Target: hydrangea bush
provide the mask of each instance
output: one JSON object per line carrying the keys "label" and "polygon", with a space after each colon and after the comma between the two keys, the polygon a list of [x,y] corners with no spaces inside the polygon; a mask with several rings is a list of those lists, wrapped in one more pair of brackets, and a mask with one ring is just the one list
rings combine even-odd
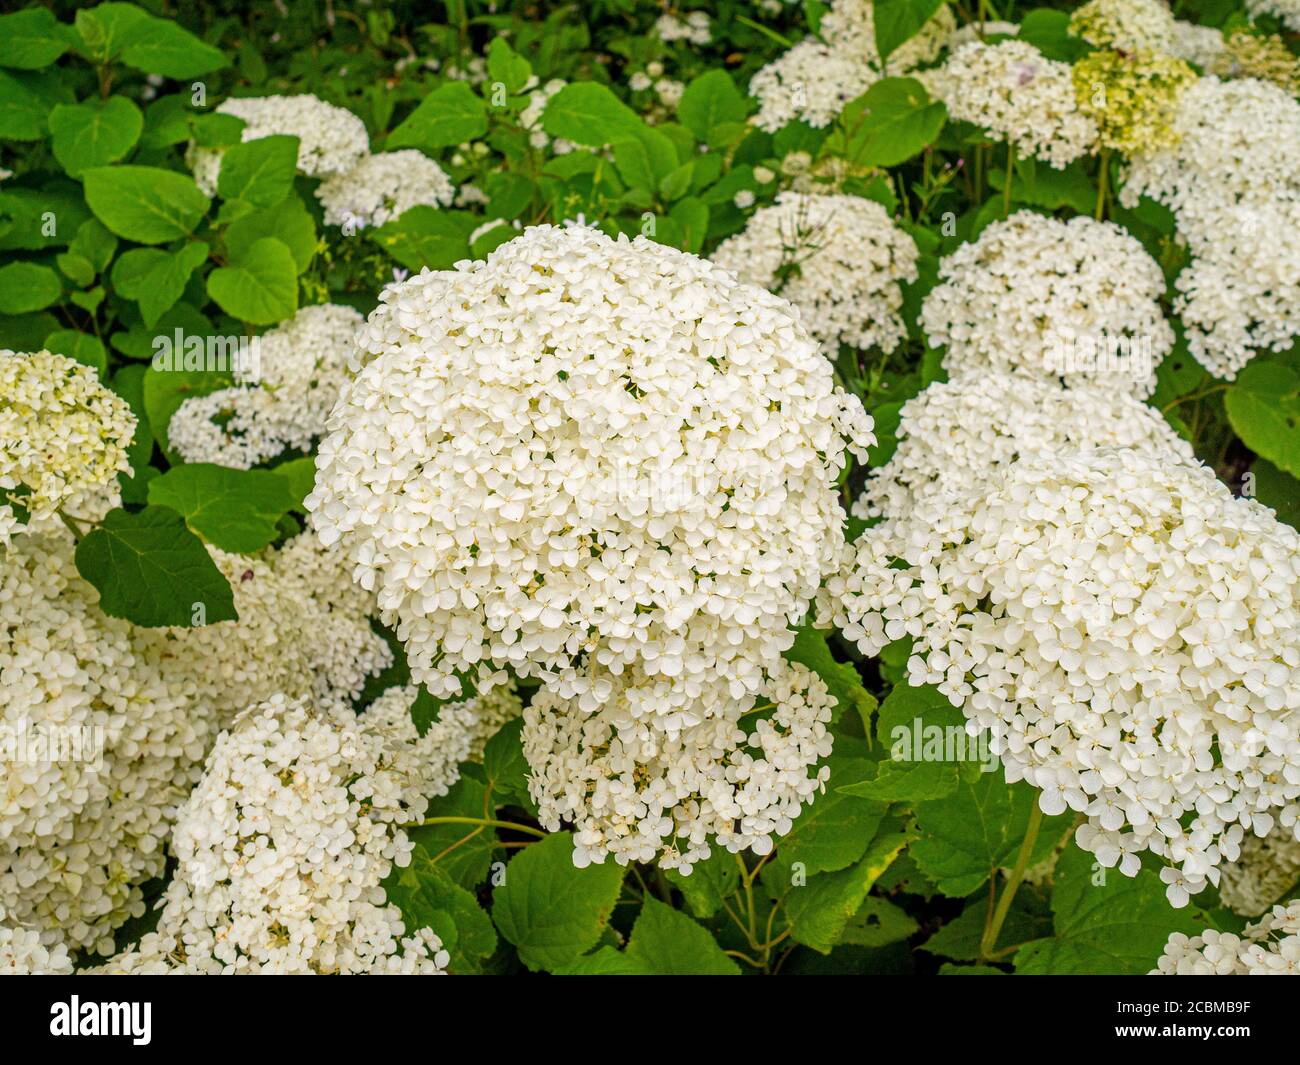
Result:
{"label": "hydrangea bush", "polygon": [[468,0],[411,16],[403,6],[287,0],[231,17],[188,4],[174,20],[132,3],[29,5],[0,16],[0,973],[633,974],[1296,974],[1300,968],[1300,18],[1291,0],[1105,0],[965,6],[940,0],[556,4]]}

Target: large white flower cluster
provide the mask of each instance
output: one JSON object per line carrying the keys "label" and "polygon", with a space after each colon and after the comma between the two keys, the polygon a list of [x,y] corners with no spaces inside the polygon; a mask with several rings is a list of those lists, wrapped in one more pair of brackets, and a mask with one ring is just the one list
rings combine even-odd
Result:
{"label": "large white flower cluster", "polygon": [[1287,896],[1300,880],[1300,841],[1294,828],[1277,827],[1267,836],[1248,835],[1242,843],[1238,860],[1222,865],[1219,888],[1221,901],[1236,913],[1246,916],[1256,917],[1268,910],[1278,900]]}
{"label": "large white flower cluster", "polygon": [[[45,945],[38,931],[24,927],[0,924],[0,975],[67,975],[73,972],[72,961],[64,944]],[[0,909],[0,919],[4,915]]]}
{"label": "large white flower cluster", "polygon": [[1155,369],[1174,345],[1174,333],[1160,311],[1165,282],[1161,269],[1136,239],[1118,225],[1081,216],[1064,221],[1022,210],[983,229],[977,240],[964,244],[940,262],[940,280],[923,302],[921,322],[931,344],[947,348],[943,364],[951,376],[996,370],[1059,378],[1068,383],[1102,379],[1144,398],[1155,388]]}
{"label": "large white flower cluster", "polygon": [[95,369],[50,351],[22,353],[0,349],[0,548],[30,523],[51,518],[63,507],[76,517],[96,519],[114,504],[105,500],[116,495],[116,474],[130,469],[127,451],[137,425],[128,403],[102,385]]}
{"label": "large white flower cluster", "polygon": [[1228,82],[1210,76],[1197,81],[1181,96],[1175,121],[1176,145],[1131,158],[1121,196],[1122,203],[1132,207],[1143,194],[1173,209],[1180,237],[1187,245],[1193,260],[1175,281],[1181,295],[1174,305],[1187,327],[1188,344],[1194,356],[1214,375],[1232,379],[1258,350],[1287,348],[1300,333],[1300,103],[1278,86],[1251,78]]}
{"label": "large white flower cluster", "polygon": [[1071,808],[1088,816],[1075,838],[1104,864],[1134,875],[1143,849],[1170,860],[1163,874],[1172,904],[1181,905],[1236,856],[1245,833],[1295,825],[1300,804],[1300,535],[1255,501],[1235,498],[1207,467],[1123,449],[1023,458],[973,487],[965,498],[938,496],[919,501],[910,515],[869,528],[852,548],[852,562],[827,582],[823,610],[868,655],[907,635],[915,641],[908,667],[911,684],[934,684],[965,712],[972,731],[988,732],[1010,780],[1025,779],[1041,790],[1040,805],[1049,814]]}
{"label": "large white flower cluster", "polygon": [[95,591],[78,576],[73,557],[74,542],[64,529],[21,535],[0,559],[0,817],[0,905],[11,922],[40,930],[43,942],[106,952],[112,948],[111,932],[129,916],[144,913],[138,885],[164,871],[163,845],[175,811],[198,776],[195,770],[214,734],[208,714],[184,668],[151,634],[100,612]]}
{"label": "large white flower cluster", "polygon": [[574,823],[574,863],[582,868],[612,855],[621,864],[652,861],[687,873],[711,853],[711,840],[734,853],[747,848],[764,855],[826,783],[830,770],[815,765],[831,753],[830,721],[834,704],[824,682],[807,668],[778,659],[764,674],[758,699],[732,700],[725,693],[701,700],[696,715],[669,729],[658,720],[661,692],[638,676],[605,677],[598,710],[589,713],[580,700],[541,690],[524,711],[523,747],[531,770],[529,786],[543,826],[557,832],[563,820]]}
{"label": "large white flower cluster", "polygon": [[901,407],[897,448],[886,465],[871,471],[865,490],[854,506],[855,517],[905,517],[925,498],[957,494],[1021,458],[1103,448],[1129,448],[1174,461],[1195,462],[1192,450],[1157,411],[1130,395],[1102,384],[1082,383],[1066,389],[1054,381],[994,371],[984,374],[969,374],[951,382],[935,382]]}
{"label": "large white flower cluster", "polygon": [[585,690],[588,664],[616,671],[636,663],[651,677],[675,678],[675,705],[689,702],[699,685],[722,679],[741,697],[755,692],[762,663],[779,655],[793,640],[789,630],[840,553],[843,513],[834,487],[846,445],[861,453],[872,441],[870,422],[859,402],[836,389],[827,364],[784,300],[748,285],[708,262],[642,238],[612,240],[592,228],[542,226],[453,271],[425,273],[387,289],[363,332],[356,376],[332,414],[307,506],[324,543],[343,542],[363,586],[377,591],[381,615],[405,644],[414,680],[441,697],[460,690],[454,673],[485,664]]}
{"label": "large white flower cluster", "polygon": [[406,930],[398,907],[386,902],[381,883],[393,868],[409,864],[412,844],[400,826],[419,820],[427,807],[428,755],[408,715],[392,714],[374,722],[343,709],[278,696],[248,709],[218,738],[199,782],[181,812],[171,840],[178,867],[166,891],[157,930],[102,968],[102,972],[275,973],[436,973],[444,970],[449,958],[431,929]]}
{"label": "large white flower cluster", "polygon": [[203,396],[186,399],[174,413],[166,429],[170,445],[186,462],[206,462],[246,469],[279,456],[287,450],[307,451],[324,430],[326,419],[348,378],[347,363],[353,352],[357,332],[364,319],[348,306],[326,304],[299,309],[295,317],[253,340],[255,355],[234,371],[235,384]]}
{"label": "large white flower cluster", "polygon": [[856,98],[884,76],[903,74],[937,57],[956,21],[946,5],[942,5],[919,31],[882,62],[874,40],[874,8],[871,0],[835,0],[822,17],[819,29],[821,39],[807,38],[758,71],[750,81],[749,92],[761,103],[754,121],[759,128],[772,132],[797,119],[817,128],[829,125],[848,102]]}
{"label": "large white flower cluster", "polygon": [[437,163],[415,148],[367,155],[353,168],[345,173],[331,177],[319,185],[315,193],[324,208],[324,220],[327,225],[361,227],[381,226],[417,206],[447,207],[454,201],[456,190],[450,179]]}
{"label": "large white flower cluster", "polygon": [[339,549],[326,549],[307,531],[277,548],[250,557],[211,550],[213,559],[231,585],[238,619],[195,627],[165,630],[171,652],[181,660],[219,726],[224,728],[238,712],[279,692],[290,697],[312,696],[318,703],[349,703],[360,695],[367,679],[392,664],[392,651],[370,625],[368,616],[374,612],[374,596],[351,583],[348,564]]}
{"label": "large white flower cluster", "polygon": [[848,195],[810,195],[784,191],[772,206],[761,208],[749,220],[743,232],[724,241],[712,256],[714,262],[736,274],[741,280],[779,293],[798,307],[802,321],[810,333],[821,342],[828,357],[836,358],[841,342],[865,349],[876,346],[888,354],[907,336],[900,311],[903,299],[901,284],[916,280],[918,251],[912,238],[895,224],[887,211],[874,201]]}
{"label": "large white flower cluster", "polygon": [[1069,24],[1071,32],[1096,46],[1130,54],[1147,50],[1173,55],[1177,34],[1175,17],[1164,0],[1090,0],[1074,11]]}
{"label": "large white flower cluster", "polygon": [[[216,112],[233,116],[245,122],[240,138],[244,143],[274,135],[287,135],[299,138],[297,169],[306,176],[324,178],[346,173],[360,163],[369,150],[369,139],[363,121],[348,109],[329,104],[310,94],[228,98],[216,107]],[[200,189],[211,198],[216,192],[224,151],[191,143],[186,160]]]}
{"label": "large white flower cluster", "polygon": [[1246,926],[1241,935],[1209,929],[1194,938],[1181,933],[1172,933],[1152,975],[1300,975],[1300,900],[1285,905],[1277,905],[1260,920]]}
{"label": "large white flower cluster", "polygon": [[1027,42],[1009,40],[991,44],[973,42],[961,46],[939,67],[919,75],[932,94],[944,101],[952,118],[969,122],[987,131],[995,141],[1009,142],[1019,156],[1039,159],[1058,169],[1097,149],[1098,131],[1094,121],[1078,109],[1070,64],[1048,59]]}

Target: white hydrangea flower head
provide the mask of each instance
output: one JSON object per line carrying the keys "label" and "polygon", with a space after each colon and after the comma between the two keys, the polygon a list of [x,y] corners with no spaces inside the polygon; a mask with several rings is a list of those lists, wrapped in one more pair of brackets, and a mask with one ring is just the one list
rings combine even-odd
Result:
{"label": "white hydrangea flower head", "polygon": [[101,384],[96,369],[51,352],[23,353],[0,349],[0,549],[27,524],[53,518],[57,510],[66,508],[76,517],[97,519],[115,504],[117,474],[131,469],[127,453],[137,421],[126,401]]}
{"label": "white hydrangea flower head", "polygon": [[925,497],[961,492],[1021,458],[1104,448],[1129,448],[1173,461],[1196,462],[1191,446],[1177,435],[1160,413],[1126,392],[1104,384],[1082,383],[1066,389],[1054,381],[994,371],[986,374],[969,374],[955,381],[933,383],[901,407],[897,449],[886,464],[873,470],[852,512],[859,518],[904,517]]}
{"label": "white hydrangea flower head", "polygon": [[952,377],[997,370],[1063,379],[1067,384],[1094,379],[1145,397],[1155,389],[1155,370],[1174,345],[1174,332],[1163,316],[1159,302],[1166,288],[1163,272],[1138,241],[1119,225],[1078,216],[1062,221],[1025,210],[988,225],[975,241],[964,244],[940,262],[940,281],[923,302],[921,322],[932,346],[947,348],[943,364]]}
{"label": "white hydrangea flower head", "polygon": [[484,664],[583,688],[589,664],[613,670],[636,663],[650,676],[676,678],[679,700],[689,702],[691,687],[722,678],[744,696],[760,673],[751,663],[777,657],[793,638],[790,628],[840,554],[843,514],[835,486],[846,446],[861,454],[875,439],[860,402],[836,388],[830,368],[786,301],[739,281],[710,262],[642,238],[613,240],[593,228],[540,226],[453,271],[427,272],[385,290],[361,337],[355,377],[331,415],[307,508],[324,543],[342,542],[362,586],[377,591],[381,616],[405,644],[413,679],[441,698],[460,691],[454,673]]}
{"label": "white hydrangea flower head", "polygon": [[200,780],[180,813],[171,841],[178,865],[165,893],[158,929],[101,971],[181,971],[197,973],[441,973],[449,961],[436,936],[426,928],[408,936],[397,907],[386,902],[381,883],[392,869],[409,864],[413,844],[399,826],[419,820],[428,806],[422,791],[429,781],[413,723],[393,716],[374,723],[336,706],[318,707],[279,695],[246,710],[216,742]]}
{"label": "white hydrangea flower head", "polygon": [[955,18],[944,4],[917,33],[882,62],[874,40],[874,9],[871,0],[834,0],[819,22],[820,40],[808,37],[759,70],[750,81],[749,93],[761,103],[753,120],[760,129],[772,132],[797,119],[817,128],[828,126],[848,102],[861,95],[882,77],[902,74],[936,58],[955,25]]}
{"label": "white hydrangea flower head", "polygon": [[1173,54],[1177,35],[1175,20],[1171,10],[1164,0],[1090,0],[1072,12],[1070,31],[1093,45],[1125,53],[1145,51]]}
{"label": "white hydrangea flower head", "polygon": [[783,192],[774,204],[757,210],[742,232],[724,241],[712,256],[714,262],[737,275],[742,281],[769,289],[794,303],[808,331],[820,341],[828,357],[837,357],[841,342],[865,349],[876,346],[888,354],[907,336],[901,314],[902,284],[916,280],[918,251],[912,237],[896,225],[882,205],[860,197]]}
{"label": "white hydrangea flower head", "polygon": [[310,696],[319,703],[347,704],[359,697],[367,680],[392,664],[392,651],[368,622],[375,609],[374,596],[353,584],[342,550],[323,547],[311,532],[304,532],[277,549],[270,548],[252,557],[210,549],[214,561],[231,586],[238,619],[189,628],[168,629],[160,636],[193,678],[220,727],[226,727],[237,713],[278,693],[293,697]]}
{"label": "white hydrangea flower head", "polygon": [[1258,917],[1280,899],[1291,893],[1300,878],[1300,841],[1294,828],[1277,827],[1266,836],[1247,835],[1242,842],[1239,859],[1222,865],[1219,888],[1221,901],[1235,912],[1244,916]]}
{"label": "white hydrangea flower head", "polygon": [[707,46],[713,40],[709,15],[704,11],[692,11],[679,16],[667,12],[658,18],[652,31],[665,43],[683,41],[701,47]]}
{"label": "white hydrangea flower head", "polygon": [[1048,59],[1027,42],[1008,40],[992,44],[977,41],[960,46],[941,66],[918,75],[932,94],[945,102],[952,117],[982,127],[995,141],[1010,142],[1019,156],[1036,158],[1058,169],[1098,149],[1098,130],[1093,120],[1078,109],[1070,64]]}
{"label": "white hydrangea flower head", "polygon": [[926,497],[907,516],[869,528],[849,550],[844,570],[829,580],[819,604],[828,618],[867,655],[906,635],[914,639],[908,682],[935,685],[964,711],[973,734],[987,732],[1010,781],[1024,779],[1041,791],[1040,806],[1051,815],[1071,808],[1087,816],[1075,839],[1104,865],[1134,876],[1144,849],[1170,861],[1163,874],[1171,903],[1180,907],[1237,856],[1244,833],[1295,826],[1300,806],[1300,563],[1300,535],[1259,503],[1234,497],[1210,469],[1120,448],[1021,459],[961,496]]}
{"label": "white hydrangea flower head", "polygon": [[51,946],[43,944],[39,931],[0,923],[0,975],[70,975],[73,971],[73,966],[65,944],[57,943]]}
{"label": "white hydrangea flower head", "polygon": [[40,930],[42,942],[104,952],[112,950],[112,931],[130,917],[144,913],[138,884],[163,873],[163,846],[176,809],[197,777],[197,768],[215,731],[195,685],[157,643],[153,634],[101,613],[96,592],[76,573],[73,538],[62,527],[19,537],[0,559],[0,793],[0,904],[10,921]]}
{"label": "white hydrangea flower head", "polygon": [[1300,259],[1300,103],[1277,85],[1251,78],[1228,81],[1205,76],[1181,96],[1174,126],[1179,139],[1173,147],[1131,158],[1119,199],[1130,208],[1144,195],[1169,207],[1175,213],[1179,238],[1186,243],[1193,260],[1175,281],[1180,294],[1174,308],[1185,321],[1190,352],[1215,376],[1230,379],[1260,350],[1284,350],[1300,335],[1300,303],[1296,299]]}
{"label": "white hydrangea flower head", "polygon": [[[542,688],[524,711],[523,747],[530,769],[529,787],[544,828],[558,832],[563,821],[574,824],[574,864],[580,868],[612,857],[619,863],[658,861],[659,866],[689,873],[694,864],[708,857],[714,843],[734,853],[749,849],[758,855],[770,852],[776,839],[789,831],[802,808],[824,789],[830,769],[816,764],[831,754],[832,740],[828,727],[835,703],[824,682],[807,668],[778,659],[764,671],[759,700],[734,700],[716,689],[697,705],[698,720],[666,729],[656,702],[672,682],[632,676],[601,678],[608,693],[594,713],[579,701]],[[766,706],[774,708],[769,718],[757,712]]]}
{"label": "white hydrangea flower head", "polygon": [[1176,20],[1173,25],[1172,38],[1169,53],[1175,57],[1194,64],[1204,71],[1210,69],[1224,52],[1226,42],[1222,30],[1214,27],[1208,27],[1184,20]]}
{"label": "white hydrangea flower head", "polygon": [[[324,178],[345,173],[355,167],[369,151],[369,139],[363,121],[347,109],[329,104],[310,94],[230,98],[218,105],[216,112],[237,117],[245,123],[240,137],[244,143],[272,135],[289,135],[299,138],[297,166],[299,172],[310,177]],[[191,144],[186,157],[199,188],[210,197],[216,193],[223,151]]]}
{"label": "white hydrangea flower head", "polygon": [[1300,3],[1295,0],[1246,0],[1246,9],[1253,15],[1272,15],[1276,17],[1291,30],[1300,32]]}
{"label": "white hydrangea flower head", "polygon": [[203,396],[186,399],[174,413],[166,429],[170,445],[186,462],[206,462],[246,469],[275,458],[287,450],[307,451],[324,432],[326,418],[348,379],[347,367],[363,317],[353,309],[342,305],[324,304],[300,309],[294,317],[255,339],[258,357],[247,361],[254,366],[234,371],[235,384]]}
{"label": "white hydrangea flower head", "polygon": [[1179,932],[1171,935],[1152,975],[1300,975],[1300,899],[1284,905],[1279,904],[1261,919],[1247,926],[1240,936],[1211,929],[1193,938]]}
{"label": "white hydrangea flower head", "polygon": [[446,207],[452,205],[457,189],[439,165],[418,150],[408,149],[367,155],[352,169],[343,174],[330,177],[319,185],[314,194],[323,205],[325,224],[333,226],[374,227],[381,226],[417,206]]}

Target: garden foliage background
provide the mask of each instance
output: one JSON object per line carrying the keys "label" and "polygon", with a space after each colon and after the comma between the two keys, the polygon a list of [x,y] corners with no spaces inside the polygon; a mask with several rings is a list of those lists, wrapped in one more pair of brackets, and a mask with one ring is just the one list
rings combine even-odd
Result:
{"label": "garden foliage background", "polygon": [[[77,574],[95,590],[102,614],[146,628],[235,625],[241,582],[304,529],[316,439],[287,432],[243,463],[179,452],[167,429],[182,403],[235,385],[230,369],[158,362],[156,337],[254,337],[326,302],[369,314],[384,286],[415,272],[484,257],[529,225],[583,222],[708,257],[787,189],[832,192],[876,202],[916,244],[915,272],[900,282],[903,334],[886,344],[832,344],[835,379],[873,415],[877,442],[841,479],[846,508],[894,451],[902,404],[945,376],[942,348],[928,346],[918,318],[944,258],[1016,210],[1114,220],[1136,238],[1164,272],[1161,305],[1175,335],[1147,401],[1235,493],[1253,495],[1292,525],[1300,519],[1300,362],[1291,348],[1260,352],[1231,380],[1213,376],[1190,354],[1173,283],[1190,260],[1171,211],[1148,199],[1122,205],[1123,152],[1089,153],[1058,169],[1012,152],[907,76],[883,77],[824,124],[756,122],[751,78],[820,27],[824,3],[701,3],[707,28],[665,5],[627,0],[563,2],[275,3],[31,5],[0,17],[0,349],[58,352],[93,369],[137,419],[117,509],[84,525],[71,516]],[[1035,815],[1035,789],[967,760],[891,761],[896,725],[961,725],[963,717],[935,687],[907,685],[907,640],[869,658],[833,631],[803,627],[789,655],[822,677],[835,700],[829,783],[767,855],[715,850],[688,875],[648,863],[573,866],[571,836],[540,829],[515,716],[483,741],[445,794],[431,797],[408,864],[384,880],[407,929],[432,928],[452,973],[1133,973],[1151,970],[1171,933],[1245,927],[1212,886],[1175,910],[1149,853],[1138,876],[1122,876],[1070,842],[1075,813]],[[447,177],[446,197],[364,225],[331,219],[289,136],[241,141],[243,122],[216,108],[229,97],[311,94],[357,116],[373,152],[415,151],[435,161]],[[1076,63],[1095,49],[1068,29],[1071,4],[876,2],[873,41],[888,56],[938,16],[966,26],[982,17],[1020,24],[1018,37],[1052,60]],[[128,947],[153,928],[176,860],[169,856],[68,944],[81,966]],[[1275,35],[1294,56],[1297,36],[1270,13],[1247,13],[1237,0],[1177,3],[1177,17],[1217,29]],[[382,692],[409,681],[401,641],[371,618],[380,645],[351,704],[362,715]],[[215,635],[203,654],[238,656],[277,637],[273,619],[247,637]],[[53,950],[66,909],[54,903],[21,916]],[[196,148],[220,154],[219,176],[206,196],[191,173]],[[422,692],[410,710],[424,733],[447,704]]]}

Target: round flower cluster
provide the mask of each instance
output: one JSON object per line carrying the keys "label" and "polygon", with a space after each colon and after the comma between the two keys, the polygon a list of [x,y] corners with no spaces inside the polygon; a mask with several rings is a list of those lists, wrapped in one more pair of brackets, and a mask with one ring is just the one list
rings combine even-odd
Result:
{"label": "round flower cluster", "polygon": [[1095,383],[1082,383],[1065,390],[1055,381],[993,371],[985,374],[968,374],[952,382],[935,382],[901,407],[897,449],[886,465],[873,470],[853,512],[860,518],[907,516],[921,500],[940,494],[956,494],[1021,458],[1104,448],[1126,447],[1173,461],[1195,462],[1193,452],[1158,412],[1127,393]]}
{"label": "round flower cluster", "polygon": [[1300,94],[1300,59],[1293,54],[1280,36],[1237,32],[1227,38],[1222,51],[1209,66],[1209,72],[1227,78],[1253,78],[1274,83],[1293,97]]}
{"label": "round flower cluster", "polygon": [[31,929],[0,924],[0,975],[68,975],[74,971],[66,946],[62,944],[47,945],[42,942],[40,933]]}
{"label": "round flower cluster", "polygon": [[0,795],[0,904],[10,921],[39,929],[44,943],[111,951],[111,932],[128,917],[144,913],[138,884],[163,873],[162,847],[175,811],[192,784],[214,729],[194,684],[158,644],[153,634],[101,613],[97,593],[77,574],[72,536],[58,528],[19,537],[0,559]]}
{"label": "round flower cluster", "polygon": [[940,283],[925,297],[920,320],[932,346],[946,346],[944,365],[952,377],[996,369],[1039,377],[1050,375],[1071,383],[1105,378],[1143,398],[1155,388],[1155,369],[1174,344],[1174,333],[1162,315],[1159,301],[1165,290],[1164,274],[1138,241],[1120,226],[1079,216],[1063,221],[1023,210],[984,228],[977,240],[964,244],[940,262]]}
{"label": "round flower cluster", "polygon": [[840,554],[844,516],[835,487],[846,445],[862,455],[873,440],[870,420],[857,400],[836,389],[830,369],[786,302],[699,258],[641,238],[613,240],[593,228],[540,226],[454,271],[428,272],[386,289],[361,336],[355,377],[331,415],[307,508],[324,543],[342,542],[364,588],[377,590],[381,615],[405,644],[413,680],[440,697],[460,691],[454,673],[484,664],[589,691],[588,666],[643,668],[647,676],[675,679],[669,714],[705,682],[724,680],[737,698],[755,693],[760,664],[779,655],[793,640],[790,628]]}
{"label": "round flower cluster", "polygon": [[938,496],[919,501],[910,515],[869,528],[851,550],[853,556],[841,574],[829,580],[819,606],[866,655],[906,635],[915,640],[908,666],[910,684],[934,684],[965,712],[972,732],[987,731],[1011,781],[1023,778],[1041,790],[1040,805],[1049,814],[1071,808],[1088,816],[1075,839],[1104,865],[1134,876],[1144,849],[1170,861],[1162,873],[1171,902],[1178,907],[1216,875],[1220,861],[1236,859],[1244,833],[1295,825],[1300,806],[1300,535],[1255,501],[1235,498],[1208,468],[1123,449],[1020,459],[960,498]]}
{"label": "round flower cluster", "polygon": [[1185,322],[1190,351],[1213,375],[1230,379],[1261,349],[1283,350],[1300,334],[1300,104],[1280,87],[1253,79],[1230,81],[1203,77],[1183,95],[1174,124],[1177,145],[1132,156],[1120,197],[1125,206],[1135,206],[1142,195],[1168,206],[1175,214],[1180,239],[1186,243],[1193,260],[1175,281],[1180,295],[1174,306]]}
{"label": "round flower cluster", "polygon": [[62,355],[48,352],[21,353],[0,349],[0,547],[30,522],[51,518],[61,508],[78,517],[96,519],[115,504],[117,474],[130,469],[127,453],[137,422],[126,402],[101,384],[96,370]]}
{"label": "round flower cluster", "polygon": [[1070,32],[1097,47],[1127,53],[1149,50],[1173,55],[1177,30],[1173,13],[1163,0],[1090,0],[1074,11],[1069,23]]}
{"label": "round flower cluster", "polygon": [[195,627],[165,630],[166,646],[193,678],[219,727],[226,727],[237,712],[278,692],[292,697],[311,696],[319,703],[349,703],[360,695],[367,679],[391,665],[393,652],[369,624],[375,597],[352,583],[342,551],[323,548],[311,533],[302,533],[277,550],[271,548],[252,558],[211,549],[212,558],[231,585],[238,619]]}
{"label": "round flower cluster", "polygon": [[1295,0],[1246,0],[1246,8],[1253,15],[1273,15],[1293,31],[1300,32],[1300,4]]}
{"label": "round flower cluster", "polygon": [[1152,975],[1300,975],[1300,900],[1277,906],[1262,919],[1247,926],[1240,936],[1208,929],[1199,936],[1189,937],[1183,933],[1172,933]]}
{"label": "round flower cluster", "polygon": [[711,44],[712,36],[709,15],[703,11],[692,11],[681,17],[671,14],[661,15],[655,23],[654,31],[663,42],[667,43],[682,41],[701,47]]}
{"label": "round flower cluster", "polygon": [[[306,176],[324,178],[345,173],[355,167],[369,151],[369,139],[363,121],[347,109],[329,104],[309,94],[226,99],[216,108],[216,112],[237,117],[245,123],[240,138],[246,142],[274,135],[287,135],[299,138],[297,169]],[[209,197],[216,194],[223,153],[221,149],[207,148],[191,143],[185,158],[199,187]]]}
{"label": "round flower cluster", "polygon": [[337,707],[319,708],[278,695],[247,710],[217,740],[199,782],[181,811],[171,840],[178,867],[166,891],[157,930],[102,968],[102,972],[275,973],[434,973],[444,971],[449,958],[429,928],[407,935],[399,909],[385,901],[381,883],[393,868],[409,864],[413,844],[399,826],[419,820],[427,807],[425,753],[408,716],[391,715],[376,723]]}
{"label": "round flower cluster", "polygon": [[1220,897],[1224,904],[1238,914],[1255,917],[1263,913],[1279,899],[1289,895],[1300,879],[1300,839],[1293,828],[1277,828],[1266,836],[1249,835],[1242,841],[1239,859],[1221,866]]}
{"label": "round flower cluster", "polygon": [[805,667],[780,660],[764,672],[759,703],[731,700],[723,693],[693,720],[668,730],[657,723],[657,693],[639,677],[605,677],[598,712],[587,712],[580,701],[542,689],[524,712],[523,747],[531,770],[529,786],[542,826],[558,832],[562,821],[574,822],[574,864],[581,868],[612,855],[619,864],[658,860],[660,866],[689,873],[694,863],[710,856],[710,837],[732,853],[748,848],[761,855],[771,851],[775,838],[788,832],[803,806],[824,789],[830,769],[813,767],[832,752],[828,726],[835,703],[822,680]]}
{"label": "round flower cluster", "polygon": [[456,189],[439,165],[418,150],[410,149],[365,156],[354,168],[343,174],[331,177],[319,185],[315,194],[323,205],[325,224],[357,228],[382,225],[416,206],[447,207],[454,201]]}
{"label": "round flower cluster", "polygon": [[1177,137],[1174,124],[1182,96],[1197,79],[1195,71],[1184,61],[1160,52],[1145,50],[1129,53],[1100,50],[1091,53],[1074,63],[1072,74],[1078,108],[1096,124],[1100,146],[1127,154],[1139,153],[1173,145]]}
{"label": "round flower cluster", "polygon": [[348,378],[347,362],[353,353],[357,331],[363,320],[360,314],[348,306],[327,304],[302,308],[292,319],[254,339],[244,366],[234,371],[235,385],[183,401],[166,427],[169,444],[186,462],[208,462],[244,470],[279,456],[287,450],[307,451],[324,430],[326,419]]}
{"label": "round flower cluster", "polygon": [[750,81],[749,93],[761,103],[753,122],[761,129],[772,132],[797,119],[817,128],[829,125],[846,105],[884,76],[902,74],[936,58],[956,23],[946,4],[941,6],[920,30],[882,62],[875,43],[873,3],[869,0],[835,0],[823,15],[819,27],[821,39],[807,38],[758,71]]}
{"label": "round flower cluster", "polygon": [[919,75],[932,94],[944,101],[952,118],[969,122],[987,131],[993,140],[1009,142],[1019,156],[1039,159],[1058,169],[1097,149],[1098,131],[1095,123],[1078,109],[1070,65],[1045,58],[1032,44],[1011,40],[993,44],[974,42],[961,46],[939,67]]}
{"label": "round flower cluster", "polygon": [[842,342],[864,349],[876,346],[888,354],[907,336],[900,312],[903,299],[901,284],[917,279],[917,249],[912,237],[896,226],[887,211],[876,202],[847,195],[808,195],[785,191],[772,206],[761,208],[750,218],[743,232],[724,241],[712,257],[714,262],[734,273],[743,281],[775,291],[795,305],[807,330],[820,341],[827,356],[835,359]]}

